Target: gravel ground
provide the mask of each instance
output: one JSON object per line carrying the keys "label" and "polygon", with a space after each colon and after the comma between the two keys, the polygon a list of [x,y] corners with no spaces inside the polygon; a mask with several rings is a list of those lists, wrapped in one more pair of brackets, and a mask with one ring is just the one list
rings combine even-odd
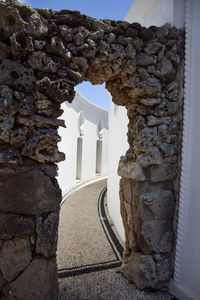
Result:
{"label": "gravel ground", "polygon": [[167,293],[161,292],[148,292],[138,290],[117,272],[118,268],[91,272],[87,274],[83,274],[74,276],[73,271],[77,268],[83,268],[88,265],[93,264],[103,264],[108,261],[117,259],[106,237],[99,219],[98,210],[98,198],[101,191],[106,185],[106,179],[87,186],[71,194],[64,203],[61,208],[61,214],[59,228],[58,255],[58,266],[59,274],[64,270],[72,270],[71,274],[59,279],[59,290],[60,300],[95,300],[99,299],[106,300],[112,300],[116,299],[122,300],[133,299],[137,300],[141,299],[150,300],[164,300],[175,299]]}
{"label": "gravel ground", "polygon": [[97,299],[106,300],[127,300],[131,299],[138,300],[170,300],[171,298],[168,293],[156,292],[148,292],[137,290],[132,284],[128,283],[126,279],[121,276],[120,274],[116,273],[116,269],[112,269],[110,270],[106,270],[99,272],[92,273],[79,276],[72,277],[59,280],[59,284],[60,300],[93,300]]}
{"label": "gravel ground", "polygon": [[87,186],[71,194],[63,204],[61,210],[59,229],[58,250],[57,256],[58,269],[74,267],[103,262],[115,259],[115,256],[111,247],[106,237],[100,222],[97,208],[99,195],[101,191],[106,185],[106,180],[103,180]]}

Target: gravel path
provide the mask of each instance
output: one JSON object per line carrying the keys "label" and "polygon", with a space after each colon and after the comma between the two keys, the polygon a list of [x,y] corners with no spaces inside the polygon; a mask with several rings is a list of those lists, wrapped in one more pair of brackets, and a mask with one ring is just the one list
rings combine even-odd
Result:
{"label": "gravel path", "polygon": [[61,208],[61,214],[59,228],[58,253],[59,295],[60,293],[60,300],[84,300],[88,299],[93,300],[99,299],[104,300],[120,300],[133,299],[137,300],[141,299],[150,300],[168,300],[172,299],[168,293],[156,292],[146,292],[138,290],[117,272],[118,268],[117,265],[120,265],[120,256],[114,244],[109,240],[108,233],[102,225],[102,218],[98,210],[98,202],[100,193],[106,185],[106,179],[87,186],[71,194],[64,203]]}

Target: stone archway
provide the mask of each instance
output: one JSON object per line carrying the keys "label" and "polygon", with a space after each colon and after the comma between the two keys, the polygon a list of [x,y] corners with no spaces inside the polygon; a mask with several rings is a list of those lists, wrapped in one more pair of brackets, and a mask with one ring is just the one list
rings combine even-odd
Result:
{"label": "stone archway", "polygon": [[121,269],[123,275],[140,288],[150,288],[161,289],[167,285],[172,275],[173,267],[174,232],[174,213],[178,197],[182,108],[182,98],[183,32],[167,25],[159,28],[151,26],[148,30],[136,23],[130,24],[122,21],[98,20],[82,15],[76,11],[63,10],[58,12],[46,9],[35,9],[12,0],[0,3],[0,169],[0,292],[2,299],[57,299],[57,280],[56,257],[57,233],[61,193],[55,178],[57,169],[56,163],[64,159],[64,155],[58,151],[57,144],[60,138],[57,132],[58,126],[65,126],[63,121],[56,119],[61,115],[60,104],[64,101],[72,102],[74,95],[74,86],[86,79],[93,84],[106,82],[106,87],[110,92],[115,104],[126,106],[129,118],[128,135],[129,149],[118,165],[121,178],[121,211],[126,234],[126,246],[123,265]]}

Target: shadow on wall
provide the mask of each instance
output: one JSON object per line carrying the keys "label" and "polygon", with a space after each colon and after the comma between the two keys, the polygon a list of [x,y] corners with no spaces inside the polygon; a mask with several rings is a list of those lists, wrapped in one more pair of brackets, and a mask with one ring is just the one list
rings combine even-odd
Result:
{"label": "shadow on wall", "polygon": [[[85,106],[84,113],[85,119],[96,124],[96,120],[95,111],[96,113],[100,112],[102,113],[106,113],[108,112],[104,109],[94,104],[88,100],[77,91],[76,90],[76,95],[72,103],[66,102],[65,103],[67,107],[72,108],[78,113],[79,113],[82,105]],[[108,122],[104,117],[104,126],[107,130],[108,128]]]}

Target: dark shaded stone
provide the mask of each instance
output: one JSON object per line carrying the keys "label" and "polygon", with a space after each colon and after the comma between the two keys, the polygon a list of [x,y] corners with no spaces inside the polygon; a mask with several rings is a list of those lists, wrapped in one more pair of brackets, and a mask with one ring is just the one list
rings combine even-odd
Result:
{"label": "dark shaded stone", "polygon": [[1,179],[5,179],[7,177],[15,174],[16,173],[15,168],[11,165],[12,166],[2,164],[1,166],[0,164],[0,177]]}
{"label": "dark shaded stone", "polygon": [[13,147],[18,148],[19,148],[25,143],[28,131],[28,128],[24,127],[16,129],[15,128],[12,132],[11,130],[10,137],[10,143]]}
{"label": "dark shaded stone", "polygon": [[153,32],[149,29],[142,29],[139,33],[139,35],[143,40],[148,41],[148,40],[152,39],[153,35]]}
{"label": "dark shaded stone", "polygon": [[158,28],[157,29],[155,32],[155,36],[157,37],[160,42],[166,43],[167,39],[168,41],[168,35],[170,26],[171,25],[167,24],[163,26]]}
{"label": "dark shaded stone", "polygon": [[139,24],[140,23],[134,22],[130,24],[130,27],[133,28],[137,30],[141,30],[142,28],[143,27]]}
{"label": "dark shaded stone", "polygon": [[59,188],[53,184],[51,180],[46,176],[44,175],[42,171],[34,169],[30,169],[29,171],[11,176],[3,184],[3,188],[0,189],[0,211],[28,215],[40,215],[47,212],[54,211],[58,210],[61,199],[61,193]]}
{"label": "dark shaded stone", "polygon": [[167,82],[170,82],[175,79],[175,70],[170,60],[165,57],[164,57],[156,67],[155,74],[159,79],[160,77],[163,81]]}
{"label": "dark shaded stone", "polygon": [[59,103],[66,101],[71,102],[73,99],[75,94],[73,87],[70,86],[65,80],[61,79],[53,81],[49,81],[51,80],[47,77],[44,77],[42,80],[37,82],[37,89],[43,93],[48,97]]}
{"label": "dark shaded stone", "polygon": [[142,66],[146,66],[151,64],[155,64],[156,62],[156,58],[152,56],[150,56],[146,54],[142,53],[138,53],[136,56],[136,60],[138,65]]}
{"label": "dark shaded stone", "polygon": [[135,38],[136,37],[138,32],[137,31],[135,28],[128,28],[125,33],[125,36]]}
{"label": "dark shaded stone", "polygon": [[59,162],[65,159],[65,157],[64,153],[58,151],[57,143],[61,140],[60,136],[58,135],[57,131],[51,128],[47,129],[41,129],[35,130],[31,137],[27,140],[22,150],[22,154],[26,157],[33,159],[42,163],[49,162],[56,163],[54,162]]}
{"label": "dark shaded stone", "polygon": [[49,214],[46,218],[38,218],[36,224],[37,239],[36,242],[36,253],[42,254],[43,255],[47,257],[52,256],[56,254],[57,246],[58,222],[59,214],[59,213],[55,212],[57,213],[53,213]]}
{"label": "dark shaded stone", "polygon": [[23,271],[30,263],[32,258],[31,251],[30,243],[28,239],[16,238],[14,238],[14,239],[6,241],[3,244],[0,251],[0,269],[2,273],[4,279],[8,281],[11,281],[17,277],[21,271]]}
{"label": "dark shaded stone", "polygon": [[53,179],[54,177],[58,176],[58,166],[55,164],[45,163],[47,164],[41,164],[40,167],[44,173],[48,176]]}
{"label": "dark shaded stone", "polygon": [[14,214],[12,214],[0,213],[0,225],[1,223],[0,230],[0,239],[9,239],[15,236],[21,237],[35,234],[35,221],[33,217],[27,217]]}
{"label": "dark shaded stone", "polygon": [[64,120],[60,120],[54,119],[49,118],[38,115],[34,115],[32,118],[32,119],[35,123],[36,127],[41,128],[51,128],[53,127],[58,128],[59,126],[62,127],[66,128],[66,126]]}
{"label": "dark shaded stone", "polygon": [[21,64],[19,62],[6,59],[4,59],[0,65],[0,71],[1,75],[0,80],[0,84],[8,84],[19,91],[30,90],[32,89],[36,81],[33,70],[31,69],[26,68]]}
{"label": "dark shaded stone", "polygon": [[18,299],[23,300],[27,299],[32,300],[42,300],[46,299],[50,300],[54,300],[58,299],[57,273],[56,260],[55,258],[49,259],[47,260],[41,257],[35,257],[27,269],[15,280],[4,288],[4,293],[7,296],[2,296],[1,300],[14,300]]}
{"label": "dark shaded stone", "polygon": [[22,163],[22,160],[21,155],[18,149],[12,148],[7,145],[9,144],[6,144],[5,147],[6,148],[2,147],[0,153],[0,164],[5,163],[7,163],[14,166]]}

